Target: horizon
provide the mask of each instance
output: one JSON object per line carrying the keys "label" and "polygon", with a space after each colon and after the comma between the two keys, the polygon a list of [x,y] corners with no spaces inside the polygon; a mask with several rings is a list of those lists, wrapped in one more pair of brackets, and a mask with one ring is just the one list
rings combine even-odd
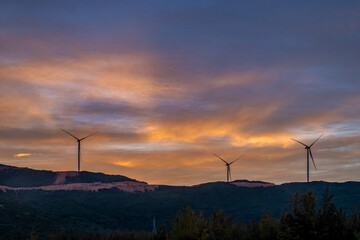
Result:
{"label": "horizon", "polygon": [[[293,184],[293,183],[297,184],[320,183],[318,182],[329,183],[339,183],[360,182],[360,181],[326,181],[320,180],[307,182],[305,181],[297,181],[289,182],[275,183],[259,180],[238,179],[232,180],[228,182],[225,180],[214,181],[208,182],[202,182],[190,185],[180,185],[158,184],[153,184],[143,181],[140,179],[134,179],[124,175],[118,174],[109,174],[101,172],[96,172],[88,171],[84,170],[79,172],[85,172],[97,174],[102,174],[114,176],[120,176],[127,177],[132,180],[135,180],[139,182],[143,182],[149,185],[156,186],[164,186],[185,187],[194,187],[199,186],[204,184],[217,183],[225,183],[243,182],[256,183],[273,184],[273,186],[279,186],[285,184]],[[77,171],[56,171],[44,169],[34,169],[27,167],[20,167],[2,164],[0,162],[0,165],[11,167],[27,169],[38,171],[47,171],[57,173],[80,173]],[[85,182],[83,183],[87,183],[89,182]],[[77,184],[79,183],[75,183],[73,184]],[[58,184],[53,184],[56,185]]]}
{"label": "horizon", "polygon": [[230,166],[232,178],[276,183],[306,182],[306,150],[292,138],[309,145],[325,131],[324,135],[312,148],[317,169],[310,162],[310,181],[344,182],[349,181],[360,181],[360,67],[360,2],[350,1],[289,2],[284,0],[275,2],[200,1],[192,2],[159,0],[154,2],[116,1],[98,2],[70,1],[17,1],[5,0],[0,3],[0,111],[0,164],[56,171],[77,171],[77,142],[58,128],[62,128],[80,138],[95,132],[99,133],[83,141],[81,146],[81,171],[99,172],[125,176],[152,184],[186,186],[209,182],[226,181],[226,165],[211,154],[215,154],[228,161],[245,156]]}

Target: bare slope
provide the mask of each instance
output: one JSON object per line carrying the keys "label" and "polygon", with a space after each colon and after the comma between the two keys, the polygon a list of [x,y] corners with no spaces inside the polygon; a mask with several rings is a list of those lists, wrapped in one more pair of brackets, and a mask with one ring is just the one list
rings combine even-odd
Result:
{"label": "bare slope", "polygon": [[60,185],[78,183],[105,183],[122,182],[126,181],[131,182],[140,182],[124,176],[118,175],[109,175],[101,173],[96,173],[84,171],[80,172],[81,173],[70,171],[56,172],[44,170],[35,170],[27,168],[22,168],[5,165],[0,165],[0,186],[5,186],[14,188],[39,187],[53,185]]}

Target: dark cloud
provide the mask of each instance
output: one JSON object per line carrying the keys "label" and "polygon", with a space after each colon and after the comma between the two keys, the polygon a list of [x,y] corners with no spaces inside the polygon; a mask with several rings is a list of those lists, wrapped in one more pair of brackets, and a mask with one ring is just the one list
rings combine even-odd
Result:
{"label": "dark cloud", "polygon": [[[356,162],[360,155],[358,138],[360,110],[359,104],[360,72],[360,5],[358,1],[275,1],[159,1],[36,1],[1,1],[0,6],[0,136],[0,154],[2,161],[12,162],[15,154],[37,154],[16,159],[17,164],[43,168],[65,170],[76,166],[75,148],[71,139],[58,130],[59,126],[84,137],[95,130],[99,132],[96,137],[89,139],[84,148],[85,165],[87,169],[115,173],[123,172],[141,180],[159,183],[190,184],[217,179],[224,174],[210,157],[214,150],[229,158],[244,152],[248,159],[234,167],[234,174],[241,173],[242,178],[280,182],[303,179],[305,159],[303,150],[290,141],[291,136],[309,141],[320,132],[327,131],[315,152],[321,170],[311,179],[342,180],[356,179],[360,166]],[[347,172],[348,179],[340,177]]]}
{"label": "dark cloud", "polygon": [[119,102],[92,101],[90,100],[78,104],[77,106],[70,106],[74,108],[70,110],[77,110],[78,115],[79,114],[90,115],[101,115],[107,118],[108,117],[122,117],[127,118],[143,116],[145,113],[146,109],[144,109],[138,108],[127,103]]}

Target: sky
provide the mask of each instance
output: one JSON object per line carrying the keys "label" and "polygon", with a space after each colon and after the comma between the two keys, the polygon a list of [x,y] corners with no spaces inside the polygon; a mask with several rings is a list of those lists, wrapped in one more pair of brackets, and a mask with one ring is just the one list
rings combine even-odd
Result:
{"label": "sky", "polygon": [[81,170],[123,175],[153,184],[189,185],[226,180],[226,166],[213,153],[229,161],[242,157],[231,166],[232,180],[240,179],[259,180],[277,183],[306,181],[306,149],[289,138],[309,144],[325,132],[324,136],[312,147],[317,171],[310,165],[310,181],[360,181],[360,1],[354,1],[178,1],[157,0],[145,1],[85,1],[24,1],[2,0],[0,7],[0,164],[59,171],[77,171],[77,142],[58,128],[63,128],[80,138],[97,131],[97,135],[82,141]]}

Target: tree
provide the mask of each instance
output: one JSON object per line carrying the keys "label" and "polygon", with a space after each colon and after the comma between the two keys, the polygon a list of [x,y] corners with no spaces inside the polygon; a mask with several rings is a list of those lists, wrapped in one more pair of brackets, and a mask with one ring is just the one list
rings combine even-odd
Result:
{"label": "tree", "polygon": [[291,214],[284,211],[282,211],[279,223],[279,232],[278,239],[283,240],[287,240],[298,239],[298,237],[296,237],[296,234],[293,229],[293,218]]}
{"label": "tree", "polygon": [[244,240],[256,240],[260,239],[260,228],[258,223],[254,221],[251,221],[246,227],[244,233]]}
{"label": "tree", "polygon": [[177,215],[172,225],[172,230],[170,234],[170,240],[198,240],[205,239],[206,235],[206,222],[204,217],[202,213],[197,214],[188,207],[185,207],[180,214]]}
{"label": "tree", "polygon": [[233,238],[233,230],[232,219],[228,217],[226,217],[223,210],[219,210],[221,211],[214,212],[210,218],[209,218],[207,227],[209,235],[208,239],[211,240],[232,240]]}
{"label": "tree", "polygon": [[277,240],[279,235],[279,226],[278,222],[270,215],[266,214],[262,216],[260,223],[260,239],[263,240]]}
{"label": "tree", "polygon": [[316,239],[317,232],[316,229],[317,218],[316,209],[316,198],[311,190],[301,195],[301,193],[297,192],[290,197],[292,211],[288,213],[283,213],[281,217],[280,224],[280,228],[279,239],[287,239],[291,240],[304,239]]}
{"label": "tree", "polygon": [[335,205],[332,201],[333,195],[327,187],[322,195],[322,202],[321,207],[318,212],[318,222],[317,226],[319,233],[319,239],[346,239],[345,215],[341,209],[337,210]]}
{"label": "tree", "polygon": [[161,226],[157,228],[157,231],[153,238],[153,240],[167,240],[168,238],[168,233],[165,227],[166,226]]}
{"label": "tree", "polygon": [[235,226],[233,230],[233,239],[236,240],[242,240],[244,239],[245,231],[244,227],[242,225],[240,220],[238,220],[236,225]]}

